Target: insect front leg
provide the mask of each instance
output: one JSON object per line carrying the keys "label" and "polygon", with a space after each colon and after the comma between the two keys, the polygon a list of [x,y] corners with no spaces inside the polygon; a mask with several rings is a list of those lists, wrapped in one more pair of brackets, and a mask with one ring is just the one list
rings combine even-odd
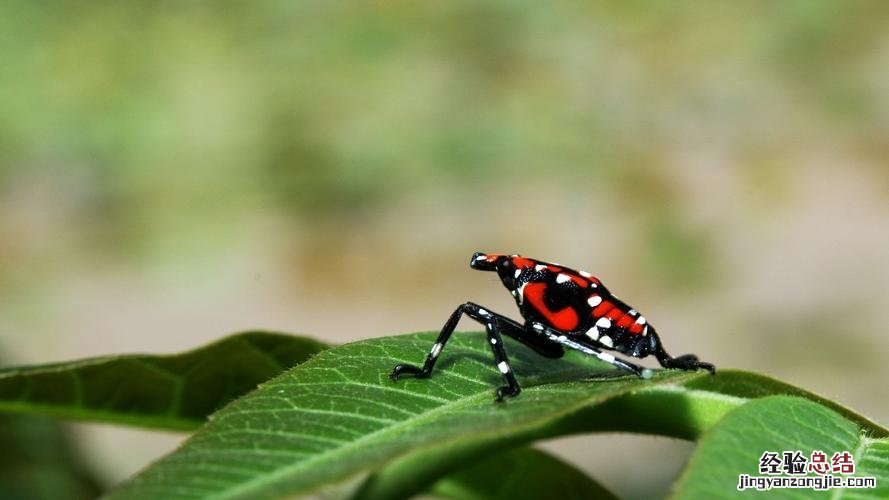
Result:
{"label": "insect front leg", "polygon": [[521,389],[515,378],[503,345],[501,330],[508,335],[516,328],[520,329],[519,325],[508,318],[492,312],[472,302],[467,302],[456,309],[445,324],[427,356],[422,367],[406,364],[396,365],[390,375],[391,380],[398,380],[399,376],[408,375],[418,378],[426,378],[430,375],[440,354],[463,314],[465,314],[485,326],[487,334],[487,340],[492,350],[498,369],[501,373],[507,385],[497,390],[497,401],[501,401],[504,397],[517,395]]}
{"label": "insect front leg", "polygon": [[425,378],[430,375],[439,355],[450,337],[453,333],[462,315],[466,314],[480,322],[485,323],[484,319],[477,313],[478,305],[470,302],[461,305],[454,311],[445,324],[427,356],[422,368],[413,365],[405,364],[400,364],[396,365],[390,375],[391,380],[396,380],[403,375],[410,375],[416,378]]}

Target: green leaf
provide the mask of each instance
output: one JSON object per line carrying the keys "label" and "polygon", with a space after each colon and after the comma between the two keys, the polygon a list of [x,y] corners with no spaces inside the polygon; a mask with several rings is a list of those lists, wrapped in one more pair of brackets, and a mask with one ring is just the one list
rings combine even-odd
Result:
{"label": "green leaf", "polygon": [[[747,398],[700,389],[711,374],[660,369],[650,381],[623,375],[598,361],[572,351],[560,360],[548,360],[507,339],[512,365],[524,389],[521,395],[502,404],[493,403],[494,389],[503,384],[482,333],[458,333],[448,344],[434,374],[429,379],[392,382],[387,376],[397,362],[421,363],[437,334],[428,333],[368,340],[333,348],[272,380],[223,409],[178,449],[111,493],[119,498],[194,498],[198,497],[245,498],[315,495],[353,496],[359,498],[402,498],[425,491],[439,478],[472,460],[543,438],[593,431],[632,431],[695,439],[722,420],[725,415],[751,401]],[[865,427],[870,433],[882,432],[880,426]]]}
{"label": "green leaf", "polygon": [[523,447],[501,453],[473,462],[436,482],[428,493],[434,496],[459,500],[510,500],[524,498],[556,498],[568,500],[607,499],[618,498],[605,488],[571,465],[545,452],[531,448]]}
{"label": "green leaf", "polygon": [[763,452],[801,451],[806,458],[816,449],[826,453],[829,460],[833,453],[845,451],[852,453],[856,466],[856,476],[876,476],[877,489],[839,489],[826,492],[787,489],[773,490],[772,494],[787,498],[825,498],[840,499],[863,498],[889,498],[889,442],[886,438],[876,439],[863,433],[858,425],[829,408],[802,398],[786,396],[770,396],[750,402],[726,414],[724,418],[703,435],[687,467],[677,483],[675,490],[676,499],[725,498],[738,493],[737,488],[740,473],[759,477],[759,459]]}
{"label": "green leaf", "polygon": [[329,349],[221,410],[177,451],[158,461],[115,493],[120,498],[188,498],[214,496],[233,498],[273,497],[300,494],[345,494],[351,491],[365,498],[398,498],[421,492],[444,473],[474,457],[544,437],[619,425],[621,415],[610,415],[611,422],[599,422],[589,410],[607,399],[660,384],[677,383],[708,375],[675,371],[659,371],[651,381],[607,372],[596,381],[582,379],[604,368],[602,363],[574,352],[558,361],[544,359],[509,340],[508,352],[524,389],[521,395],[502,404],[493,403],[494,389],[503,384],[482,334],[457,334],[450,341],[431,379],[390,381],[387,376],[396,362],[421,362],[434,340],[432,333],[369,340]]}
{"label": "green leaf", "polygon": [[889,436],[889,429],[876,423],[871,420],[836,402],[811,392],[761,374],[734,370],[720,370],[716,377],[707,377],[697,378],[684,385],[689,388],[709,391],[751,399],[772,395],[789,395],[802,397],[814,401],[830,408],[867,430],[874,436],[883,437]]}
{"label": "green leaf", "polygon": [[256,331],[231,336],[198,349],[175,355],[122,355],[35,366],[0,369],[0,411],[51,415],[66,418],[100,421],[140,426],[181,430],[193,429],[204,423],[209,414],[286,369],[303,362],[327,346],[309,338]]}

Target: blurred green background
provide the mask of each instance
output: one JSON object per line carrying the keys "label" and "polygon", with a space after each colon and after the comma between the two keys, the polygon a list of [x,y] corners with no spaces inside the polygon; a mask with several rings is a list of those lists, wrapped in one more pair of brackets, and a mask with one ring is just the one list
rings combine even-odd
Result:
{"label": "blurred green background", "polygon": [[[692,2],[363,2],[36,2],[11,0],[0,3],[0,348],[7,363],[35,363],[117,352],[181,351],[240,329],[261,328],[307,333],[334,342],[402,332],[438,329],[455,306],[468,298],[515,316],[513,301],[492,275],[471,272],[466,265],[473,250],[521,254],[586,268],[653,320],[672,353],[694,352],[719,366],[762,370],[843,401],[886,424],[887,326],[889,303],[889,3],[877,1]],[[624,496],[642,496],[665,489],[692,445],[651,438],[582,437],[546,444]],[[103,482],[116,482],[175,445],[180,437],[79,424],[71,427]],[[620,473],[620,464],[630,460],[652,467],[647,483]]]}

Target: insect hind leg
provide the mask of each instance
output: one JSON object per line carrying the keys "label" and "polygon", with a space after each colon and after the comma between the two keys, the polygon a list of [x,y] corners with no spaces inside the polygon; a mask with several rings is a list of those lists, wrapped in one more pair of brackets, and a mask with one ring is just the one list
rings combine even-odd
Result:
{"label": "insect hind leg", "polygon": [[711,363],[702,361],[694,354],[686,354],[675,357],[668,354],[664,349],[656,332],[651,328],[648,335],[651,335],[652,349],[652,353],[664,368],[673,368],[691,371],[699,369],[703,369],[708,371],[712,374],[716,373],[715,366]]}
{"label": "insect hind leg", "polygon": [[542,335],[552,341],[594,357],[611,365],[619,369],[630,372],[642,378],[649,379],[653,374],[652,370],[618,358],[611,354],[598,349],[578,342],[571,339],[563,333],[556,331],[542,324],[536,322],[528,324],[527,329],[534,332],[538,335]]}
{"label": "insect hind leg", "polygon": [[701,361],[695,354],[687,354],[675,357],[672,357],[661,348],[654,353],[660,364],[665,368],[673,368],[691,371],[701,369],[707,370],[712,374],[716,373],[715,367],[712,363]]}

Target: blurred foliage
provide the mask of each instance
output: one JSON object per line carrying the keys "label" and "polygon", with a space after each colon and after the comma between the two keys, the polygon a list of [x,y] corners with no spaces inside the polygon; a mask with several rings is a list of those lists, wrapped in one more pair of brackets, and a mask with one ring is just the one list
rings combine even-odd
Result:
{"label": "blurred foliage", "polygon": [[67,428],[57,420],[31,415],[24,416],[1,414],[0,419],[0,447],[3,451],[0,455],[0,498],[9,500],[78,499],[96,498],[106,487],[98,478],[76,447],[77,443]]}
{"label": "blurred foliage", "polygon": [[119,261],[144,262],[173,256],[189,267],[235,246],[248,229],[269,220],[282,263],[348,262],[368,247],[409,247],[414,270],[427,270],[429,261],[492,240],[528,253],[551,235],[567,235],[552,245],[562,248],[587,248],[614,241],[603,253],[620,253],[637,265],[624,264],[663,288],[691,291],[723,282],[720,257],[730,220],[693,195],[718,182],[734,183],[742,196],[728,210],[768,218],[790,204],[808,152],[837,155],[854,175],[889,183],[883,163],[889,127],[885,64],[889,3],[810,1],[724,3],[676,2],[562,2],[543,10],[531,2],[373,2],[357,5],[338,2],[210,2],[10,2],[0,4],[0,258],[0,295],[27,296],[31,288],[74,267],[108,267]]}
{"label": "blurred foliage", "polygon": [[9,500],[68,499],[85,499],[96,498],[105,488],[84,463],[84,459],[75,449],[68,432],[59,422],[41,417],[0,415],[0,444],[3,448],[0,460],[0,497]]}
{"label": "blurred foliage", "polygon": [[[100,3],[11,1],[0,7],[0,49],[4,55],[0,97],[0,171],[8,184],[28,171],[65,176],[57,182],[78,186],[70,216],[102,225],[99,232],[126,233],[132,224],[164,225],[183,218],[194,224],[246,207],[266,206],[306,216],[371,207],[411,191],[443,186],[462,189],[499,183],[505,178],[558,176],[566,186],[616,181],[624,197],[633,199],[633,186],[621,185],[626,158],[649,157],[649,171],[670,164],[664,149],[697,126],[714,126],[699,138],[734,142],[737,147],[758,149],[789,136],[808,141],[807,134],[851,132],[848,139],[887,132],[878,57],[889,13],[885,2],[802,1],[704,5],[699,2],[628,2],[564,3],[541,12],[530,3],[496,2],[376,2],[357,6],[338,2],[195,2],[184,5],[159,2]],[[817,121],[811,129],[775,131],[762,127],[763,112],[776,107]]]}

